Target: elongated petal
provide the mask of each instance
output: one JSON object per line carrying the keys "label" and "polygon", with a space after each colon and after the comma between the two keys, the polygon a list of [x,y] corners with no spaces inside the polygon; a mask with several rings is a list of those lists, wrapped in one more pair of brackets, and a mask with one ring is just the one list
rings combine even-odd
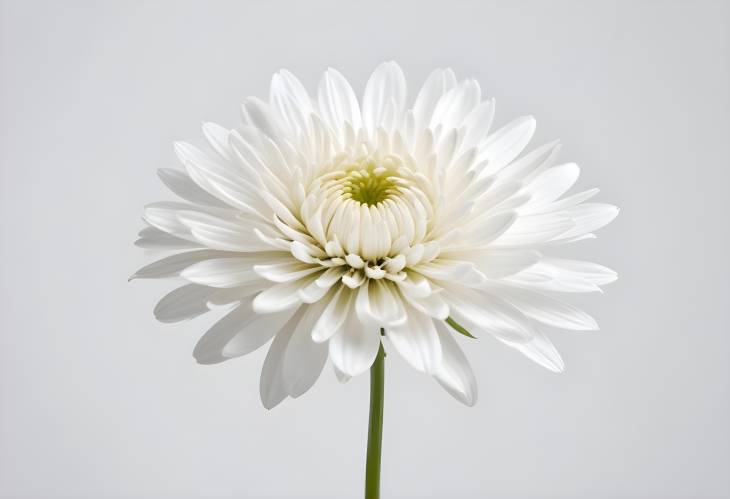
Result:
{"label": "elongated petal", "polygon": [[563,329],[585,331],[597,330],[598,326],[594,319],[576,307],[564,302],[537,292],[516,288],[506,288],[502,287],[494,291],[528,317],[542,323]]}
{"label": "elongated petal", "polygon": [[368,81],[364,92],[362,109],[363,125],[372,133],[383,124],[383,119],[391,102],[397,112],[402,112],[405,106],[406,90],[405,76],[399,66],[394,62],[387,62],[378,66]]}
{"label": "elongated petal", "polygon": [[304,312],[301,307],[285,324],[274,337],[274,339],[269,348],[262,370],[260,381],[260,395],[262,403],[266,409],[271,409],[283,401],[288,395],[288,391],[283,375],[283,359],[289,342]]}
{"label": "elongated petal", "polygon": [[199,284],[220,288],[228,288],[242,286],[257,281],[262,278],[253,270],[251,259],[233,257],[207,260],[194,264],[182,271],[181,276],[190,281]]}
{"label": "elongated petal", "polygon": [[199,249],[203,246],[198,242],[180,238],[162,231],[154,227],[147,227],[139,233],[140,238],[133,243],[139,247],[152,250],[170,250],[193,249]]}
{"label": "elongated petal", "polygon": [[299,294],[299,290],[305,287],[316,279],[317,275],[309,275],[298,280],[276,284],[272,286],[256,296],[253,305],[255,311],[262,314],[276,312],[292,308],[300,304],[302,300]]}
{"label": "elongated petal", "polygon": [[407,307],[408,321],[400,325],[391,327],[386,330],[386,335],[400,355],[412,366],[419,371],[433,373],[441,363],[442,355],[441,344],[432,318],[418,311],[411,307]]}
{"label": "elongated petal", "polygon": [[506,125],[489,136],[484,142],[480,159],[489,162],[484,174],[489,174],[497,172],[507,165],[521,153],[527,145],[535,132],[536,124],[535,119],[530,116],[519,118]]}
{"label": "elongated petal", "polygon": [[327,340],[341,329],[351,311],[352,306],[356,293],[344,286],[340,286],[328,302],[312,329],[311,335],[313,340],[319,342],[323,342]]}
{"label": "elongated petal", "polygon": [[337,71],[330,68],[323,75],[319,85],[318,94],[318,101],[319,109],[325,119],[334,130],[340,130],[344,123],[347,122],[357,130],[361,125],[361,116],[359,103],[355,94],[347,80]]}
{"label": "elongated petal", "polygon": [[468,360],[445,324],[440,321],[436,323],[436,328],[442,348],[442,362],[433,373],[434,377],[449,394],[467,406],[473,406],[477,401],[477,382]]}
{"label": "elongated petal", "polygon": [[193,318],[203,314],[209,311],[208,304],[209,298],[215,293],[216,289],[211,287],[194,284],[188,284],[174,290],[163,297],[158,303],[154,310],[155,318],[161,322],[166,323],[171,323],[178,322]]}
{"label": "elongated petal", "polygon": [[527,357],[543,367],[553,372],[562,372],[565,366],[562,358],[552,343],[544,333],[536,329],[534,336],[527,342],[511,342],[501,338],[498,339],[509,346],[517,350]]}
{"label": "elongated petal", "polygon": [[343,373],[348,376],[356,376],[368,370],[375,359],[381,342],[379,329],[363,325],[358,319],[355,313],[351,311],[341,328],[330,339],[328,343],[330,358],[335,366]]}
{"label": "elongated petal", "polygon": [[273,233],[269,227],[254,220],[241,218],[234,215],[226,216],[218,216],[206,213],[190,211],[180,211],[177,215],[178,220],[188,229],[195,240],[210,248],[227,251],[248,252],[265,251],[270,249],[268,245],[262,242],[254,233],[252,229],[268,230]]}
{"label": "elongated petal", "polygon": [[321,303],[311,305],[305,305],[306,310],[296,327],[287,347],[283,362],[283,377],[289,395],[295,398],[309,390],[319,377],[328,355],[328,345],[313,341],[311,337],[312,329],[324,308]]}
{"label": "elongated petal", "polygon": [[130,280],[137,278],[162,278],[178,276],[186,268],[202,261],[230,256],[230,253],[212,250],[196,250],[172,255],[154,262],[143,267],[130,277]]}
{"label": "elongated petal", "polygon": [[174,193],[188,202],[222,208],[228,208],[230,207],[201,188],[191,179],[187,173],[182,171],[168,168],[163,168],[158,170],[158,176],[167,187]]}
{"label": "elongated petal", "polygon": [[480,332],[486,332],[498,338],[502,338],[515,342],[527,342],[534,336],[535,331],[529,320],[518,310],[495,295],[480,291],[450,287],[443,292],[443,297],[449,305],[451,315],[468,330],[480,337]]}
{"label": "elongated petal", "polygon": [[293,314],[296,310],[291,310],[276,314],[258,315],[251,309],[251,296],[248,299],[244,299],[240,305],[228,313],[211,327],[198,342],[194,350],[193,355],[199,364],[214,364],[250,353],[262,346],[275,335]]}

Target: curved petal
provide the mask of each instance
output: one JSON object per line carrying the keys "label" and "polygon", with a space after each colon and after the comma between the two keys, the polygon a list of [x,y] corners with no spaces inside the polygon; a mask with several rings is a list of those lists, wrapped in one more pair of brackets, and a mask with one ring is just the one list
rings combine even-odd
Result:
{"label": "curved petal", "polygon": [[476,379],[469,363],[463,352],[444,323],[439,321],[435,324],[442,348],[442,362],[434,372],[433,376],[446,391],[458,400],[468,406],[476,405],[478,392]]}
{"label": "curved petal", "polygon": [[329,340],[329,356],[335,366],[343,373],[348,376],[355,376],[367,371],[375,360],[381,341],[381,337],[379,329],[362,324],[358,319],[355,312],[351,310],[342,326]]}
{"label": "curved petal", "polygon": [[283,361],[283,378],[289,395],[295,398],[303,394],[310,389],[319,377],[328,355],[328,345],[313,341],[311,335],[313,326],[321,314],[324,307],[321,302],[311,305],[305,305],[306,310],[296,327],[287,346]]}
{"label": "curved petal", "polygon": [[226,257],[232,255],[230,253],[214,250],[205,250],[189,251],[172,255],[156,261],[143,267],[130,277],[129,280],[140,278],[163,278],[179,276],[183,270],[195,264],[206,260]]}
{"label": "curved petal", "polygon": [[283,401],[288,395],[288,391],[283,376],[283,360],[287,346],[304,312],[303,308],[299,308],[274,337],[265,359],[260,378],[260,395],[262,403],[266,409],[271,409]]}
{"label": "curved petal", "polygon": [[162,168],[158,170],[158,175],[162,182],[176,195],[185,200],[194,204],[200,204],[220,208],[231,208],[227,204],[207,192],[198,186],[190,177],[186,172],[169,168]]}
{"label": "curved petal", "polygon": [[536,125],[535,119],[531,116],[525,116],[514,120],[495,132],[485,139],[480,156],[480,161],[488,161],[488,165],[484,171],[485,176],[486,175],[498,172],[507,165],[521,153],[530,141],[535,131]]}
{"label": "curved petal", "polygon": [[442,292],[444,297],[450,308],[451,315],[468,330],[479,336],[478,332],[486,332],[498,338],[502,338],[515,342],[525,342],[530,340],[536,332],[530,321],[518,310],[495,295],[480,291],[462,288],[450,287]]}
{"label": "curved petal", "polygon": [[515,288],[500,287],[497,291],[501,297],[514,306],[528,317],[544,324],[563,329],[582,331],[593,331],[599,329],[598,324],[591,316],[574,306],[543,294],[527,290]]}
{"label": "curved petal", "polygon": [[519,351],[527,357],[543,367],[555,373],[563,372],[565,366],[561,356],[547,336],[539,330],[535,330],[533,338],[526,342],[513,342],[500,338],[496,339]]}
{"label": "curved petal", "polygon": [[418,311],[412,307],[407,306],[408,320],[403,324],[388,328],[385,333],[387,337],[398,352],[411,366],[420,371],[434,373],[442,361],[442,350],[440,341],[433,322],[432,318]]}
{"label": "curved petal", "polygon": [[325,120],[333,130],[338,131],[342,130],[345,122],[349,123],[355,130],[361,128],[361,114],[358,100],[352,88],[346,78],[335,69],[329,68],[323,75],[318,88],[318,104],[319,110]]}
{"label": "curved petal", "polygon": [[215,288],[193,284],[187,284],[174,290],[167,294],[159,301],[154,310],[154,315],[157,320],[164,323],[171,323],[178,322],[193,318],[203,314],[209,311],[208,304],[208,299],[218,290]]}
{"label": "curved petal", "polygon": [[317,274],[312,274],[294,281],[286,282],[274,285],[260,293],[254,300],[253,305],[254,310],[258,313],[270,313],[285,310],[296,306],[302,303],[302,299],[299,293],[300,289],[304,288],[311,283],[317,278]]}
{"label": "curved petal", "polygon": [[363,96],[362,109],[363,124],[370,133],[374,133],[378,127],[384,126],[384,120],[389,106],[393,105],[396,113],[402,113],[405,107],[406,91],[406,80],[401,68],[393,61],[380,64],[368,80]]}
{"label": "curved petal", "polygon": [[245,355],[256,350],[270,340],[282,327],[296,310],[289,310],[281,313],[261,315],[253,312],[251,305],[251,297],[244,299],[240,305],[228,313],[211,327],[201,338],[196,345],[193,355],[199,364],[215,364],[233,358]]}

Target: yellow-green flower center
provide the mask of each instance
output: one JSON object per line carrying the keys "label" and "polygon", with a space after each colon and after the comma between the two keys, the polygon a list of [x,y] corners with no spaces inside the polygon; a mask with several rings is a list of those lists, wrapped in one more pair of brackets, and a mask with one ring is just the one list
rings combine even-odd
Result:
{"label": "yellow-green flower center", "polygon": [[396,184],[394,180],[395,173],[382,166],[378,166],[373,162],[366,162],[368,163],[358,165],[347,173],[343,183],[343,192],[349,193],[352,199],[360,203],[370,206],[376,205],[388,198],[391,194],[395,192]]}

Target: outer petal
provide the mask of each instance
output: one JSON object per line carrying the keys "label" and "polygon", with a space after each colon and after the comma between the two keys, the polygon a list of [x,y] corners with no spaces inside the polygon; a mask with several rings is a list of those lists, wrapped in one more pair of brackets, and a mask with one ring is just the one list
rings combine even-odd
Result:
{"label": "outer petal", "polygon": [[275,335],[294,312],[293,310],[278,314],[260,315],[253,313],[251,306],[251,296],[243,299],[240,305],[228,313],[211,327],[196,344],[193,355],[199,364],[213,364],[222,362],[226,360],[248,354],[263,345]]}
{"label": "outer petal", "polygon": [[550,340],[543,332],[536,330],[533,338],[527,342],[511,342],[501,338],[497,338],[504,343],[516,349],[535,362],[549,370],[555,372],[562,372],[564,369],[564,363],[560,355]]}
{"label": "outer petal", "polygon": [[276,312],[292,308],[302,303],[302,300],[299,291],[317,279],[317,274],[311,274],[295,281],[286,282],[274,285],[257,295],[253,303],[253,307],[256,312],[261,314]]}
{"label": "outer petal", "polygon": [[469,362],[449,330],[443,322],[437,320],[436,329],[442,346],[442,361],[433,374],[434,378],[455,398],[468,406],[473,406],[477,400],[477,383]]}
{"label": "outer petal", "polygon": [[220,251],[212,250],[196,250],[172,255],[154,262],[143,267],[130,277],[130,280],[137,278],[162,278],[179,276],[183,270],[192,265],[206,260],[230,256],[233,254]]}
{"label": "outer petal", "polygon": [[522,289],[501,287],[496,292],[528,317],[541,323],[563,329],[583,331],[599,330],[598,325],[593,318],[581,310],[569,304],[542,294]]}
{"label": "outer petal", "polygon": [[139,239],[135,241],[135,245],[144,249],[161,250],[201,249],[202,245],[199,242],[182,239],[153,227],[147,226],[139,232]]}
{"label": "outer petal", "polygon": [[431,373],[435,372],[442,360],[442,350],[440,341],[434,325],[433,319],[411,307],[406,307],[409,319],[401,325],[393,326],[386,330],[386,335],[400,355],[417,370]]}
{"label": "outer petal", "polygon": [[276,335],[270,347],[263,365],[260,381],[260,394],[262,402],[265,408],[270,409],[282,402],[288,395],[287,388],[283,376],[283,360],[287,346],[304,312],[304,308],[300,308],[281,329]]}
{"label": "outer petal", "polygon": [[163,297],[158,303],[154,310],[155,318],[159,321],[165,323],[171,323],[178,322],[193,318],[203,314],[209,311],[208,304],[208,299],[218,290],[215,288],[193,284],[187,284],[172,291]]}
{"label": "outer petal", "polygon": [[329,355],[334,365],[343,373],[348,376],[355,376],[364,372],[370,368],[377,354],[381,342],[380,331],[375,327],[362,324],[358,319],[355,310],[351,310],[341,329],[329,339]]}
{"label": "outer petal", "polygon": [[521,312],[498,297],[485,292],[461,288],[450,287],[443,292],[444,298],[449,305],[451,312],[455,319],[467,329],[475,333],[485,332],[499,338],[514,342],[525,342],[530,340],[536,332],[530,321]]}
{"label": "outer petal", "polygon": [[379,127],[384,125],[384,119],[390,106],[394,106],[396,112],[400,114],[405,109],[406,89],[406,80],[401,68],[393,61],[380,64],[373,73],[367,83],[363,98],[362,113],[364,125],[371,134]]}
{"label": "outer petal", "polygon": [[447,92],[456,86],[456,77],[451,69],[436,69],[428,77],[421,88],[414,102],[413,109],[416,130],[426,128],[430,122],[434,110],[441,97]]}
{"label": "outer petal", "polygon": [[319,377],[327,358],[328,348],[326,344],[314,342],[311,337],[312,328],[324,309],[322,302],[311,305],[306,305],[306,311],[297,325],[287,346],[283,361],[283,378],[289,395],[296,398],[310,389]]}
{"label": "outer petal", "polygon": [[348,82],[337,70],[330,68],[323,75],[319,85],[318,94],[318,104],[320,112],[325,120],[333,130],[337,131],[341,130],[345,122],[350,123],[354,129],[359,129],[361,125],[361,116],[359,103],[355,94],[352,88]]}
{"label": "outer petal", "polygon": [[233,257],[231,258],[209,259],[195,264],[183,270],[181,274],[183,278],[195,283],[220,288],[228,288],[242,286],[258,281],[262,278],[252,269],[252,263],[250,259]]}
{"label": "outer petal", "polygon": [[532,116],[527,116],[516,119],[495,132],[488,137],[483,144],[480,160],[489,162],[484,174],[489,174],[496,173],[513,160],[522,152],[529,142],[535,132],[536,122]]}
{"label": "outer petal", "polygon": [[162,182],[174,193],[183,199],[194,204],[199,204],[221,208],[228,208],[230,207],[201,188],[193,181],[187,173],[182,171],[168,168],[163,168],[158,170],[158,175]]}

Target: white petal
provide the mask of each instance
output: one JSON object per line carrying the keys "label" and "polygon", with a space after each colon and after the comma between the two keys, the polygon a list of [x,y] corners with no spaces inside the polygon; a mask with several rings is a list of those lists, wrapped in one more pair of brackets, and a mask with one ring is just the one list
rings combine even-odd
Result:
{"label": "white petal", "polygon": [[192,241],[180,238],[162,231],[154,227],[147,227],[138,233],[140,237],[134,244],[139,247],[146,249],[157,250],[176,250],[202,248],[202,245],[196,241]]}
{"label": "white petal", "polygon": [[417,130],[427,127],[431,119],[433,111],[442,95],[456,86],[456,77],[451,69],[436,69],[427,78],[419,92],[414,102],[413,109],[415,121],[415,126]]}
{"label": "white petal", "polygon": [[293,281],[322,270],[322,266],[304,264],[295,260],[291,260],[273,264],[254,265],[254,271],[262,277],[270,281],[280,283]]}
{"label": "white petal", "polygon": [[578,178],[580,171],[579,167],[573,163],[569,163],[547,169],[534,178],[523,191],[531,196],[530,200],[526,207],[529,209],[535,209],[548,204],[556,200],[571,188]]}
{"label": "white petal", "polygon": [[158,175],[162,182],[174,193],[183,199],[192,203],[222,208],[230,208],[225,203],[210,194],[198,186],[190,177],[187,173],[182,171],[168,168],[163,168],[158,170]]}
{"label": "white petal", "polygon": [[270,249],[269,245],[261,241],[254,233],[252,229],[257,226],[260,230],[267,230],[273,234],[272,230],[265,225],[250,219],[234,216],[218,216],[206,213],[190,211],[179,211],[177,215],[178,219],[190,232],[194,239],[211,248],[227,251],[248,252],[265,251]]}
{"label": "white petal", "polygon": [[562,275],[567,275],[587,280],[598,285],[604,285],[612,282],[617,279],[617,274],[612,270],[604,266],[591,262],[582,261],[557,258],[546,258],[544,263],[552,267]]}
{"label": "white petal", "polygon": [[341,329],[345,321],[350,313],[354,303],[355,292],[344,286],[340,286],[330,300],[328,301],[324,310],[312,329],[312,340],[319,342],[324,342]]}
{"label": "white petal", "polygon": [[229,139],[230,131],[215,123],[207,122],[208,123],[203,123],[202,130],[209,144],[223,160],[231,160],[232,156],[229,144]]}
{"label": "white petal", "polygon": [[506,283],[530,289],[546,291],[577,292],[587,292],[600,291],[600,285],[609,283],[616,279],[616,273],[605,267],[589,262],[550,258],[543,258],[540,262],[512,276],[505,278]]}
{"label": "white petal", "polygon": [[405,106],[406,92],[406,80],[401,68],[393,61],[380,64],[368,80],[363,97],[362,114],[364,126],[372,133],[383,124],[388,106],[393,102],[396,112],[402,113]]}
{"label": "white petal", "polygon": [[547,296],[543,294],[521,289],[504,287],[499,289],[499,295],[518,309],[528,317],[545,324],[564,329],[586,331],[598,330],[598,326],[594,319],[579,309],[567,303]]}
{"label": "white petal", "polygon": [[154,310],[155,318],[159,321],[165,323],[171,323],[178,322],[193,318],[203,314],[209,311],[207,304],[208,300],[217,290],[211,287],[203,286],[196,284],[188,284],[174,290],[166,295],[159,301]]}
{"label": "white petal", "polygon": [[386,329],[386,335],[400,355],[411,365],[416,369],[420,371],[432,373],[438,368],[442,359],[442,348],[432,318],[418,311],[411,307],[407,307],[408,320],[403,324]]}
{"label": "white petal", "polygon": [[430,279],[435,280],[453,282],[458,282],[462,284],[471,286],[476,285],[484,281],[484,275],[476,269],[474,263],[466,261],[461,261],[442,259],[440,258],[430,263],[416,266],[414,270]]}
{"label": "white petal", "polygon": [[499,173],[499,177],[505,180],[519,181],[524,179],[528,179],[552,165],[556,158],[559,152],[561,147],[557,140],[539,147],[503,168]]}
{"label": "white petal", "polygon": [[374,361],[381,343],[380,329],[364,325],[359,321],[354,310],[351,310],[341,329],[329,339],[329,355],[334,365],[342,372],[348,376],[355,376],[368,370]]}
{"label": "white petal", "polygon": [[312,327],[319,317],[323,308],[321,302],[313,305],[306,305],[306,311],[297,325],[287,346],[283,362],[283,378],[289,395],[296,398],[309,390],[319,377],[328,355],[328,348],[326,344],[314,342],[311,337]]}
{"label": "white petal", "polygon": [[276,137],[276,129],[271,114],[269,104],[256,97],[247,97],[242,104],[242,117],[244,123],[255,127],[268,137]]}
{"label": "white petal", "polygon": [[295,311],[291,310],[282,313],[262,315],[256,314],[251,307],[251,298],[249,297],[238,306],[213,325],[198,342],[194,350],[193,355],[199,364],[213,364],[222,362],[229,359],[245,355],[254,351],[270,340],[282,327]]}
{"label": "white petal", "polygon": [[183,203],[171,202],[157,202],[145,206],[143,220],[150,225],[164,232],[179,238],[195,242],[197,242],[192,235],[188,227],[181,223],[177,216],[180,211],[194,209],[193,205]]}
{"label": "white petal", "polygon": [[501,338],[497,338],[502,342],[516,349],[533,361],[549,370],[553,372],[562,372],[564,369],[564,363],[560,355],[546,335],[539,330],[535,330],[535,335],[529,342],[511,342]]}
{"label": "white petal", "polygon": [[488,217],[478,224],[473,226],[473,233],[466,236],[470,243],[467,247],[480,247],[485,246],[500,238],[504,234],[514,225],[518,218],[517,213],[506,211],[508,212],[499,213]]}
{"label": "white petal", "polygon": [[495,102],[494,99],[482,102],[469,113],[465,120],[463,125],[466,129],[466,133],[463,142],[462,147],[466,149],[484,140],[492,124],[495,111]]}
{"label": "white petal", "polygon": [[439,321],[436,326],[442,349],[442,361],[433,374],[434,378],[456,399],[468,406],[476,404],[478,392],[476,378],[466,357],[454,338],[451,332],[444,323]]}
{"label": "white petal", "polygon": [[283,376],[283,360],[287,347],[292,335],[304,312],[303,308],[300,308],[289,320],[274,337],[264,362],[260,380],[260,397],[265,408],[270,409],[282,402],[288,395],[287,389]]}
{"label": "white petal", "polygon": [[285,310],[296,306],[303,303],[298,291],[311,283],[317,278],[316,274],[305,277],[295,281],[287,282],[274,285],[257,295],[253,304],[254,310],[258,313],[270,313]]}
{"label": "white petal", "polygon": [[619,209],[615,206],[606,204],[592,203],[584,203],[565,210],[564,213],[568,214],[574,222],[573,228],[561,234],[559,239],[568,239],[585,234],[593,232],[613,221],[619,213]]}
{"label": "white petal", "polygon": [[495,132],[488,137],[483,144],[480,159],[488,161],[488,165],[483,174],[491,174],[497,172],[514,159],[522,152],[534,134],[536,123],[533,117],[529,116],[516,119]]}
{"label": "white petal", "polygon": [[441,124],[445,129],[453,129],[460,128],[465,119],[473,109],[477,107],[481,100],[481,93],[480,88],[476,80],[471,79],[467,79],[443,95],[439,100],[434,110],[431,120],[430,127],[433,128]]}
{"label": "white petal", "polygon": [[319,85],[318,94],[318,101],[320,113],[334,130],[340,130],[346,121],[355,129],[359,129],[361,125],[361,116],[359,103],[355,94],[347,80],[335,69],[330,68],[323,75]]}
{"label": "white petal", "polygon": [[503,338],[517,342],[529,341],[534,335],[534,328],[530,321],[521,312],[498,297],[485,292],[451,286],[442,292],[444,300],[448,303],[451,314],[457,322],[461,324],[468,330],[478,336],[480,332],[486,332],[498,338]]}
{"label": "white petal", "polygon": [[477,267],[486,277],[491,279],[500,278],[515,274],[537,263],[543,257],[538,251],[527,249],[504,249],[490,248],[479,251],[470,251],[456,252],[452,254],[455,259],[470,260],[474,262]]}
{"label": "white petal", "polygon": [[154,262],[145,266],[140,269],[128,279],[143,278],[162,278],[178,276],[183,270],[192,265],[205,260],[230,256],[231,253],[213,250],[196,250],[172,255]]}
{"label": "white petal", "polygon": [[564,237],[571,232],[575,225],[574,220],[565,212],[539,214],[519,216],[509,229],[499,237],[493,241],[492,246],[500,247],[528,246],[541,244],[555,239]]}
{"label": "white petal", "polygon": [[436,319],[445,320],[449,315],[449,309],[448,305],[438,293],[432,293],[426,296],[419,296],[411,294],[412,289],[407,287],[402,287],[399,282],[399,289],[404,299],[414,308],[420,312],[430,316]]}
{"label": "white petal", "polygon": [[246,285],[257,281],[261,279],[259,275],[254,271],[251,259],[236,257],[230,258],[210,259],[195,264],[188,267],[182,271],[181,276],[190,281],[199,284],[221,288],[228,288]]}
{"label": "white petal", "polygon": [[360,321],[364,324],[372,324],[373,328],[386,327],[393,325],[400,324],[406,321],[406,312],[400,297],[395,291],[395,285],[381,279],[370,279],[359,288],[356,300],[356,310]]}

